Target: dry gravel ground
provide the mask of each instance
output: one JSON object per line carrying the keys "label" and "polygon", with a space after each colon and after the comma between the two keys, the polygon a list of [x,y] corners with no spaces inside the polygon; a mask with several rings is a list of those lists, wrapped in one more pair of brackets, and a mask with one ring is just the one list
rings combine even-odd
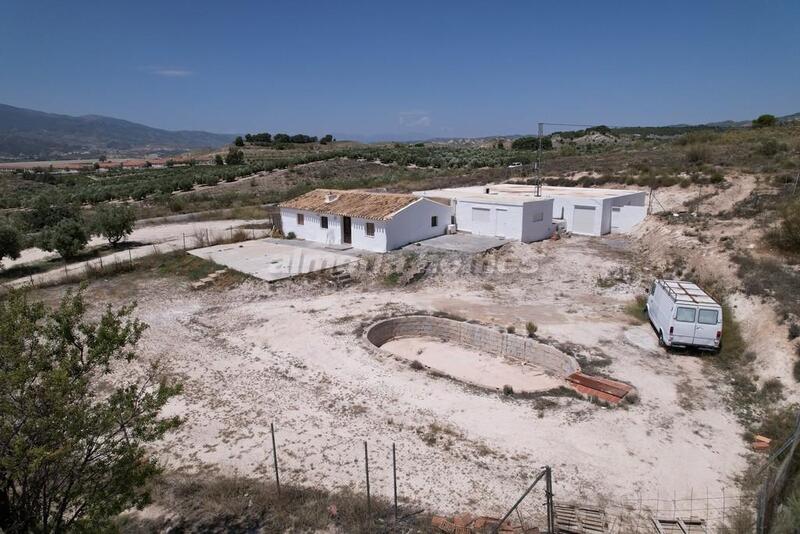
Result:
{"label": "dry gravel ground", "polygon": [[[575,238],[524,245],[511,244],[470,265],[485,267],[483,274],[440,272],[402,289],[383,287],[363,271],[353,273],[362,282],[338,291],[314,280],[275,284],[249,281],[233,289],[192,292],[174,279],[127,274],[112,280],[93,282],[88,291],[94,300],[120,303],[136,298],[140,317],[150,325],[140,348],[147,359],[162,359],[185,384],[185,394],[169,404],[167,412],[185,417],[185,424],[156,447],[159,457],[171,469],[271,477],[269,424],[275,422],[282,480],[331,488],[351,484],[363,489],[363,440],[369,441],[372,492],[391,495],[391,443],[397,444],[400,495],[439,512],[501,513],[519,495],[540,465],[553,466],[557,498],[616,504],[659,495],[719,494],[745,466],[747,451],[740,426],[721,401],[726,385],[697,357],[659,351],[650,326],[637,323],[623,311],[645,282],[629,269],[634,252],[631,238],[616,236],[607,238]],[[365,348],[360,329],[378,316],[421,311],[447,312],[498,326],[514,325],[522,333],[528,320],[538,324],[540,338],[566,345],[601,372],[635,385],[641,398],[637,404],[611,409],[573,398],[527,399],[486,392],[414,369],[390,356],[377,354]],[[42,291],[52,300],[60,289]],[[598,278],[616,280],[598,285]]]}

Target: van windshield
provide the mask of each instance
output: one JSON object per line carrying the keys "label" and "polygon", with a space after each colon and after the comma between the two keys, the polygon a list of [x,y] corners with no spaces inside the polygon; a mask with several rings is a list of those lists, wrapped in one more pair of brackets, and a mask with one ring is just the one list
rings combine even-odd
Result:
{"label": "van windshield", "polygon": [[684,322],[695,323],[696,308],[678,307],[675,319],[680,322]]}
{"label": "van windshield", "polygon": [[718,311],[709,309],[700,309],[698,315],[698,322],[702,324],[714,324],[714,325],[718,323]]}

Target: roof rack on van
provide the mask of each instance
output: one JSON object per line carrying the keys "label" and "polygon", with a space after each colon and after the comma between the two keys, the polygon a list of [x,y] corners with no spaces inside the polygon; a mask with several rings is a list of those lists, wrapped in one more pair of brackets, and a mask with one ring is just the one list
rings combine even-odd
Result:
{"label": "roof rack on van", "polygon": [[690,302],[695,304],[706,305],[712,304],[719,305],[716,301],[697,285],[691,282],[672,280],[658,280],[659,283],[670,296],[676,301]]}

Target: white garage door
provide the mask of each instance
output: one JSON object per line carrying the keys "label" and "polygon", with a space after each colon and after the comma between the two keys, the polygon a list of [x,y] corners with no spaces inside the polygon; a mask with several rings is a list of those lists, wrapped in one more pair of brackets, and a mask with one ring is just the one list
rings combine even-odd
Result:
{"label": "white garage door", "polygon": [[496,226],[495,235],[499,237],[511,237],[512,233],[511,224],[511,217],[507,209],[498,208],[496,211]]}
{"label": "white garage door", "polygon": [[487,208],[472,207],[471,211],[472,221],[472,233],[479,235],[493,235],[494,228],[491,222],[491,210]]}
{"label": "white garage door", "polygon": [[594,206],[574,206],[572,233],[590,235],[594,234],[594,225],[596,209]]}

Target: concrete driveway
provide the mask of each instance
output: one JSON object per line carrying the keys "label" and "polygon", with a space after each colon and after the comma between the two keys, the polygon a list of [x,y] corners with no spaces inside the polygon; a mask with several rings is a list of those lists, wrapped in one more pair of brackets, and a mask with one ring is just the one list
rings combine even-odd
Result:
{"label": "concrete driveway", "polygon": [[308,273],[330,269],[358,261],[361,254],[350,250],[331,250],[320,244],[302,241],[270,239],[260,239],[236,243],[212,246],[188,251],[193,255],[270,282]]}

